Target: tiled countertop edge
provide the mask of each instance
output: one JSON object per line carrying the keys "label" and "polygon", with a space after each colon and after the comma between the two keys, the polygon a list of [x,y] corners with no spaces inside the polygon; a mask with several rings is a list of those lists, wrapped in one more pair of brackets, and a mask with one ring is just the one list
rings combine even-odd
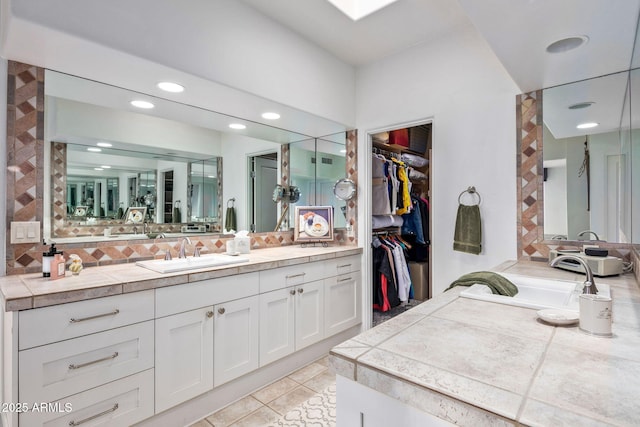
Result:
{"label": "tiled countertop edge", "polygon": [[[163,274],[143,269],[131,263],[86,268],[79,276],[72,276],[67,271],[67,277],[49,282],[53,285],[57,282],[69,285],[71,280],[84,280],[90,273],[92,278],[101,277],[98,284],[85,284],[79,283],[77,287],[56,291],[39,292],[28,285],[30,281],[42,281],[39,273],[0,277],[0,301],[5,311],[17,311],[77,301],[188,283],[210,279],[283,267],[361,254],[363,248],[352,246],[337,246],[326,248],[326,253],[303,254],[304,248],[293,248],[278,256],[269,255],[279,252],[281,248],[269,248],[254,250],[249,255],[255,258],[245,265],[234,264],[217,267]],[[135,280],[128,277],[127,271],[139,273],[144,271],[144,277]]]}

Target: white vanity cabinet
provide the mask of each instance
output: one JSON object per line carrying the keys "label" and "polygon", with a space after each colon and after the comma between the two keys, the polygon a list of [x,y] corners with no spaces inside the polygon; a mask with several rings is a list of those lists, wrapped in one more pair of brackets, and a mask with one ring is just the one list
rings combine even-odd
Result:
{"label": "white vanity cabinet", "polygon": [[339,341],[340,333],[360,323],[360,255],[354,255],[257,270],[234,275],[232,269],[215,272],[215,278],[28,310],[3,313],[12,325],[5,324],[3,335],[5,346],[4,372],[17,379],[5,394],[9,402],[41,402],[49,406],[47,410],[0,416],[11,427],[90,425],[128,426],[141,422],[145,425],[170,418],[177,413],[202,404],[202,395],[220,400],[221,393],[253,390],[267,379],[272,380],[322,354]]}
{"label": "white vanity cabinet", "polygon": [[214,355],[213,359],[214,373],[214,386],[218,386],[258,368],[259,364],[259,295],[218,304],[214,308]]}
{"label": "white vanity cabinet", "polygon": [[[24,426],[51,425],[76,425],[82,421],[126,426],[151,416],[154,412],[153,400],[146,396],[153,391],[154,343],[153,334],[153,311],[154,292],[150,290],[128,295],[118,295],[19,312],[18,396],[19,402],[40,403],[58,402],[57,410],[30,411],[19,414],[20,424]],[[71,404],[72,411],[65,410],[65,404]]]}
{"label": "white vanity cabinet", "polygon": [[264,366],[278,359],[361,323],[360,293],[360,256],[351,256],[268,270],[260,272],[260,323],[260,366]]}
{"label": "white vanity cabinet", "polygon": [[213,336],[214,323],[213,318],[213,306],[209,306],[157,319],[155,323],[156,356],[155,361],[155,392],[156,412],[160,412],[173,406],[205,392],[213,388],[213,351],[214,347]]}
{"label": "white vanity cabinet", "polygon": [[156,354],[155,359],[156,381],[155,388],[156,414],[205,392],[216,386],[257,368],[258,364],[258,352],[257,348],[259,275],[255,272],[205,280],[187,284],[156,289]]}

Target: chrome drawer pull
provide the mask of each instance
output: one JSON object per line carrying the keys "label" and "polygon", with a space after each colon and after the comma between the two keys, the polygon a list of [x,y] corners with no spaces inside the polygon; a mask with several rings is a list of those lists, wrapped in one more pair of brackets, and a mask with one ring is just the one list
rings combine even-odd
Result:
{"label": "chrome drawer pull", "polygon": [[287,275],[286,278],[287,279],[289,279],[298,277],[305,276],[306,273],[300,273],[302,274],[291,275]]}
{"label": "chrome drawer pull", "polygon": [[72,318],[68,321],[71,323],[76,323],[80,322],[94,319],[104,317],[116,315],[119,313],[119,309],[115,309],[114,311],[107,313],[92,316],[81,318],[75,319],[77,318]]}
{"label": "chrome drawer pull", "polygon": [[84,423],[92,420],[115,411],[118,409],[119,405],[117,402],[113,407],[102,412],[81,420],[77,422],[73,420],[69,422],[69,426],[73,427],[74,426],[78,426]]}
{"label": "chrome drawer pull", "polygon": [[336,267],[341,268],[350,267],[352,265],[350,262],[349,264],[339,265]]}
{"label": "chrome drawer pull", "polygon": [[92,361],[76,365],[77,364],[70,364],[69,367],[70,370],[74,370],[104,361],[112,359],[118,357],[118,352],[114,352],[112,355],[99,359]]}
{"label": "chrome drawer pull", "polygon": [[352,278],[350,277],[346,277],[348,278],[344,278],[336,281],[338,282],[338,283],[352,280]]}

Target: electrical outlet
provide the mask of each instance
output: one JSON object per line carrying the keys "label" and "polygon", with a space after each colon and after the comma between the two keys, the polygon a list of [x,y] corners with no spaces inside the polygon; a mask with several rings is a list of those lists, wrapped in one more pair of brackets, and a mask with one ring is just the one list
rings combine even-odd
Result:
{"label": "electrical outlet", "polygon": [[20,222],[16,221],[11,221],[11,244],[30,243],[40,243],[40,221],[24,221]]}

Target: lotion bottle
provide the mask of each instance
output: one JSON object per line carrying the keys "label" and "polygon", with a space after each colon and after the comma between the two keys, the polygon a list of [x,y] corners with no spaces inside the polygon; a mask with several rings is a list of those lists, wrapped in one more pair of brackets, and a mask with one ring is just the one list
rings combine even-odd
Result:
{"label": "lotion bottle", "polygon": [[61,252],[57,252],[54,257],[50,264],[50,280],[53,280],[65,277],[65,260]]}

